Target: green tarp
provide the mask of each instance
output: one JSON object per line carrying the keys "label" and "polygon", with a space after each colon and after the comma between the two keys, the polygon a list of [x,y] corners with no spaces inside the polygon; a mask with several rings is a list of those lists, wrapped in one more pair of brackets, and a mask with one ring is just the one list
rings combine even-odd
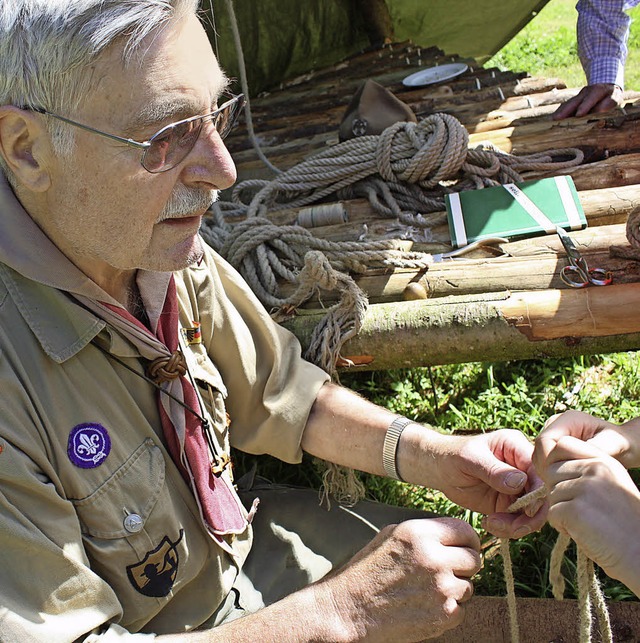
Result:
{"label": "green tarp", "polygon": [[[483,61],[500,49],[546,4],[547,0],[386,0],[386,4],[381,0],[234,0],[235,13],[243,47],[251,93],[277,86],[280,81],[336,62],[370,45],[371,17],[367,15],[374,6],[386,12],[391,21],[394,41],[410,40],[421,46],[438,46],[446,52]],[[238,77],[238,56],[234,46],[230,19],[225,0],[212,0],[215,35],[211,29],[211,39],[224,67],[232,77]]]}

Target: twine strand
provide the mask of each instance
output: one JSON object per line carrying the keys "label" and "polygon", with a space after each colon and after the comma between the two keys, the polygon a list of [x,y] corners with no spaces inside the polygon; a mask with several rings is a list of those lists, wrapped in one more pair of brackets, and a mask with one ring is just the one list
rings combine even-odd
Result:
{"label": "twine strand", "polygon": [[[577,586],[579,613],[579,643],[592,643],[593,615],[594,609],[597,618],[599,634],[604,643],[613,643],[610,619],[605,598],[597,578],[594,563],[577,547]],[[512,562],[510,552],[509,539],[503,537],[500,541],[500,549],[503,560],[512,643],[519,643],[520,639]],[[554,598],[558,600],[564,600],[565,581],[561,569],[563,559],[571,538],[564,534],[559,534],[551,554],[549,576]],[[508,512],[513,513],[531,505],[547,496],[548,490],[543,486],[519,498],[508,508]]]}

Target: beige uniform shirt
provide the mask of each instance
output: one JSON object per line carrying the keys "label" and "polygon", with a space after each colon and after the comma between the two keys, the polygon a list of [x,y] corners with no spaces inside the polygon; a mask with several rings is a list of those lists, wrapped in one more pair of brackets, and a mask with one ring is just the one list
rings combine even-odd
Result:
{"label": "beige uniform shirt", "polygon": [[[98,348],[97,344],[141,374],[144,370],[134,345],[80,305],[68,292],[100,297],[100,290],[67,262],[22,209],[4,179],[0,178],[0,376],[0,641],[101,641],[147,638],[134,632],[162,633],[187,631],[206,621],[225,597],[251,545],[251,529],[228,540],[234,555],[220,549],[202,527],[196,502],[164,446],[154,388]],[[215,423],[217,441],[224,450],[231,445],[252,453],[268,453],[291,463],[301,460],[300,440],[308,414],[326,374],[300,358],[300,346],[292,335],[275,325],[236,272],[210,250],[201,264],[176,274],[182,326],[201,322],[202,344],[193,344],[192,375]],[[94,426],[109,454],[95,466],[81,467],[74,461],[70,437],[75,428]],[[88,441],[79,448],[97,449]]]}

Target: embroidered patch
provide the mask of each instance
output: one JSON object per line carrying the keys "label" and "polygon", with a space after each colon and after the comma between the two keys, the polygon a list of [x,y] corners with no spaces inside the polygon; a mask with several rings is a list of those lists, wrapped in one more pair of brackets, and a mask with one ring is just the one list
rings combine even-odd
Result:
{"label": "embroidered patch", "polygon": [[98,467],[106,459],[110,452],[111,446],[111,442],[106,428],[99,424],[95,423],[84,423],[76,426],[72,429],[69,435],[67,449],[68,456],[72,463],[78,467],[86,469]]}
{"label": "embroidered patch", "polygon": [[193,327],[186,327],[182,329],[183,335],[188,345],[193,345],[202,343],[201,328],[201,323],[193,320]]}
{"label": "embroidered patch", "polygon": [[145,596],[159,598],[167,596],[170,592],[173,586],[178,572],[179,558],[177,547],[185,533],[181,528],[178,540],[172,543],[166,535],[157,547],[146,554],[143,560],[136,564],[127,566],[127,575],[134,589]]}

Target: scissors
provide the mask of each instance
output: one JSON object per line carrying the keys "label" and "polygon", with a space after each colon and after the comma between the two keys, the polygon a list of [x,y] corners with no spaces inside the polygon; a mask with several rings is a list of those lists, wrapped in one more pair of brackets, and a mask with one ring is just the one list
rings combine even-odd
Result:
{"label": "scissors", "polygon": [[586,261],[577,248],[573,240],[564,229],[558,226],[556,231],[566,252],[570,264],[562,268],[560,272],[560,277],[565,284],[573,288],[582,288],[590,285],[601,286],[605,286],[611,284],[613,279],[611,272],[605,270],[600,268],[589,268]]}

